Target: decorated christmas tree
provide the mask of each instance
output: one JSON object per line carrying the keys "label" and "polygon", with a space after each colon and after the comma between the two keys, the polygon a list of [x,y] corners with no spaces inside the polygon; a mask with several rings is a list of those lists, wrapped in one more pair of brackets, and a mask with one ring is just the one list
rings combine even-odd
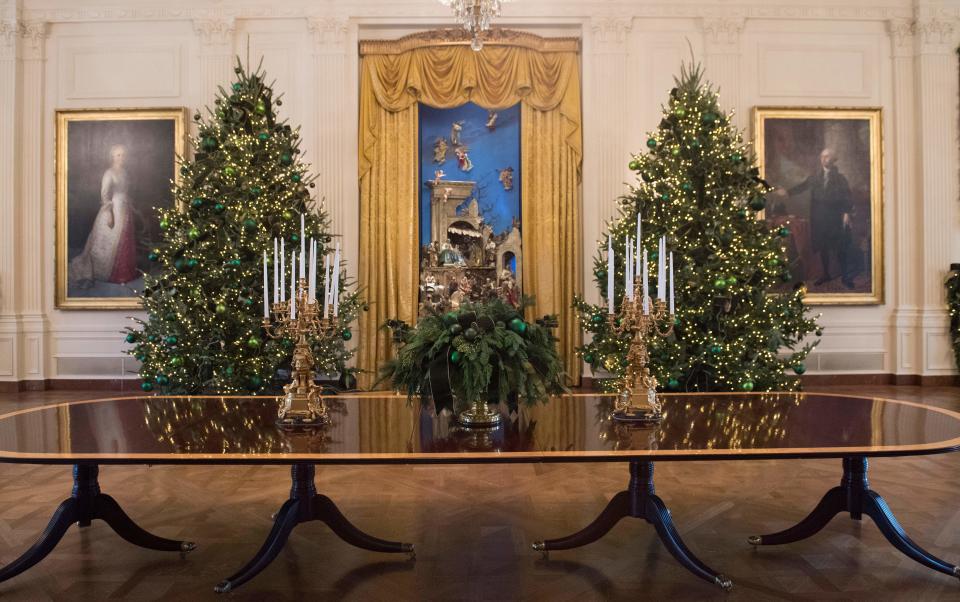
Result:
{"label": "decorated christmas tree", "polygon": [[[657,240],[664,234],[674,255],[676,286],[676,314],[674,335],[651,341],[651,370],[666,390],[707,391],[793,390],[800,386],[796,375],[805,372],[804,360],[819,339],[805,340],[807,334],[821,331],[802,302],[805,286],[788,287],[791,277],[784,239],[791,235],[788,227],[771,228],[757,214],[765,208],[765,195],[772,189],[760,176],[752,151],[718,105],[717,94],[703,81],[700,66],[683,67],[657,130],[647,136],[648,153],[635,156],[628,166],[640,176],[627,194],[619,200],[619,216],[608,225],[615,254],[615,301],[618,309],[624,292],[625,243],[628,236],[636,237],[638,212],[642,221],[642,243],[656,261]],[[607,305],[594,306],[579,298],[575,303],[582,327],[592,335],[592,341],[579,349],[582,357],[595,370],[601,369],[619,378],[624,372],[629,335],[617,336],[607,321]],[[600,241],[593,272],[598,286],[606,295],[608,237]]]}
{"label": "decorated christmas tree", "polygon": [[[334,246],[326,213],[311,200],[310,189],[316,186],[299,156],[299,131],[278,118],[274,108],[282,104],[259,70],[248,74],[238,62],[235,81],[229,90],[221,89],[206,119],[196,113],[199,137],[191,139],[194,160],[180,159],[180,180],[174,188],[175,207],[158,211],[163,242],[149,252],[149,259],[160,267],[155,275],[146,274],[142,301],[149,318],[127,331],[126,340],[134,345],[128,352],[141,361],[142,389],[174,393],[256,393],[269,387],[278,367],[288,362],[293,350],[292,340],[269,340],[263,331],[263,255],[266,250],[272,271],[275,238],[284,241],[288,273],[291,251],[300,248],[301,216],[305,219],[305,237],[318,240],[318,255],[324,255]],[[352,352],[345,347],[352,334],[348,328],[312,342],[318,372],[340,372],[346,381],[353,375],[345,365]],[[343,294],[339,305],[341,324],[352,324],[361,305],[357,293]]]}

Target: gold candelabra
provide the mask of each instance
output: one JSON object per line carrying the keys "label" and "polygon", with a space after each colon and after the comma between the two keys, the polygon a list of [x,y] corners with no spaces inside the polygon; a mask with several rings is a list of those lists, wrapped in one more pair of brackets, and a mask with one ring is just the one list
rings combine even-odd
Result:
{"label": "gold candelabra", "polygon": [[[338,330],[338,317],[323,317],[323,304],[309,298],[307,280],[300,278],[295,298],[271,304],[271,318],[263,318],[263,329],[271,339],[290,338],[295,340],[290,383],[284,386],[284,398],[278,410],[277,423],[282,426],[311,426],[325,423],[328,419],[328,412],[323,400],[321,388],[314,381],[314,370],[315,362],[309,339],[313,337],[327,337]],[[295,311],[291,313],[291,303],[295,304]]]}
{"label": "gold candelabra", "polygon": [[[649,354],[648,345],[653,336],[666,337],[673,333],[674,325],[674,314],[668,311],[666,302],[660,299],[654,300],[648,296],[644,296],[640,286],[635,286],[633,298],[625,294],[619,314],[609,314],[610,325],[616,334],[632,333],[627,359],[626,372],[620,383],[620,392],[615,404],[613,416],[615,420],[628,421],[653,422],[659,421],[662,416],[660,404],[656,394],[657,378],[649,371]],[[668,322],[666,328],[661,327],[664,322]],[[644,311],[645,301],[648,311]]]}

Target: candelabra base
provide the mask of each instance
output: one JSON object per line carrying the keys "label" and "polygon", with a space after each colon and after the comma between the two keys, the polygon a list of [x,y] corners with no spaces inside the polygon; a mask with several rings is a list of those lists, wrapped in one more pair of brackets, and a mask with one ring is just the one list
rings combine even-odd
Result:
{"label": "candelabra base", "polygon": [[489,428],[497,426],[501,423],[501,416],[499,412],[490,409],[484,401],[475,401],[470,409],[461,412],[458,416],[458,420],[463,427],[476,428]]}
{"label": "candelabra base", "polygon": [[656,397],[656,392],[654,390],[641,393],[625,392],[621,394],[613,414],[614,420],[623,422],[642,423],[657,423],[663,418]]}
{"label": "candelabra base", "polygon": [[326,407],[318,393],[318,389],[313,389],[309,395],[298,395],[293,392],[288,392],[284,398],[278,412],[277,425],[284,428],[314,427],[328,423],[328,415]]}
{"label": "candelabra base", "polygon": [[638,408],[633,407],[622,410],[618,410],[613,413],[613,420],[624,422],[645,423],[657,423],[662,419],[662,415],[651,408]]}
{"label": "candelabra base", "polygon": [[301,412],[290,411],[283,416],[278,418],[276,422],[278,426],[289,428],[296,427],[311,427],[326,424],[327,420],[327,416],[314,413],[309,411]]}

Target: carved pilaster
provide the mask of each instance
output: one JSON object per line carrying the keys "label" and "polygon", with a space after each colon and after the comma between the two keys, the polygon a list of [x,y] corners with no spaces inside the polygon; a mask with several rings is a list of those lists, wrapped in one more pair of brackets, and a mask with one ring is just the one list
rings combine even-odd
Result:
{"label": "carved pilaster", "polygon": [[741,79],[740,74],[741,50],[741,39],[746,19],[740,18],[719,17],[721,18],[703,18],[701,24],[704,37],[706,79],[716,86],[720,94],[720,106],[726,110],[732,109],[736,112],[732,123],[738,127],[743,128],[746,111],[741,107],[740,98]]}
{"label": "carved pilaster", "polygon": [[326,17],[307,17],[307,28],[313,38],[315,53],[333,53],[338,54],[346,52],[346,42],[349,30],[349,23],[345,18],[330,16]]}
{"label": "carved pilaster", "polygon": [[936,17],[930,18],[919,18],[914,25],[919,44],[919,53],[924,54],[933,53],[937,54],[944,53],[950,53],[954,51],[953,36],[958,24],[955,19]]}
{"label": "carved pilaster", "polygon": [[[19,24],[15,21],[0,21],[0,215],[7,217],[0,219],[0,320],[13,319],[16,309],[16,288],[17,226],[15,222],[16,210],[16,178],[17,134],[16,129],[19,86],[17,75],[17,47]],[[0,325],[0,338],[4,329]],[[0,377],[4,370],[0,369]]]}
{"label": "carved pilaster", "polygon": [[211,105],[219,86],[227,86],[231,78],[234,56],[233,43],[235,27],[234,19],[229,18],[224,19],[199,19],[193,21],[193,28],[199,43],[199,91],[198,106]]}
{"label": "carved pilaster", "polygon": [[0,21],[0,58],[9,57],[14,57],[16,53],[17,42],[20,25],[15,21]]}
{"label": "carved pilaster", "polygon": [[632,18],[604,16],[592,18],[589,23],[593,37],[594,52],[602,53],[611,51],[617,53],[626,52],[626,43],[632,28]]}

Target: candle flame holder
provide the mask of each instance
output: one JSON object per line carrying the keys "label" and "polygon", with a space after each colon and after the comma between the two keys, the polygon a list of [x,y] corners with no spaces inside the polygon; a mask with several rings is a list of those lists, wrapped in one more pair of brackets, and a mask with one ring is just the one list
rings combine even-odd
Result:
{"label": "candle flame holder", "polygon": [[[668,312],[666,303],[659,299],[655,300],[643,295],[640,286],[635,286],[633,300],[625,294],[619,314],[607,314],[611,327],[617,335],[632,334],[627,357],[627,370],[620,382],[620,390],[614,407],[613,418],[620,421],[631,422],[657,422],[663,417],[656,390],[658,381],[649,368],[649,344],[654,336],[665,338],[674,332],[674,314]],[[649,312],[643,313],[644,299],[648,302]],[[661,326],[668,321],[666,327]]]}
{"label": "candle flame holder", "polygon": [[[277,424],[283,427],[314,426],[326,423],[329,417],[322,395],[322,388],[315,383],[314,374],[315,361],[309,340],[313,337],[328,337],[339,330],[340,325],[337,317],[322,317],[322,304],[309,298],[307,281],[301,277],[298,283],[298,290],[293,299],[271,304],[271,318],[263,318],[263,328],[270,339],[290,338],[295,340],[290,383],[283,387],[284,396],[278,411]],[[291,303],[295,303],[295,317],[291,318]]]}

